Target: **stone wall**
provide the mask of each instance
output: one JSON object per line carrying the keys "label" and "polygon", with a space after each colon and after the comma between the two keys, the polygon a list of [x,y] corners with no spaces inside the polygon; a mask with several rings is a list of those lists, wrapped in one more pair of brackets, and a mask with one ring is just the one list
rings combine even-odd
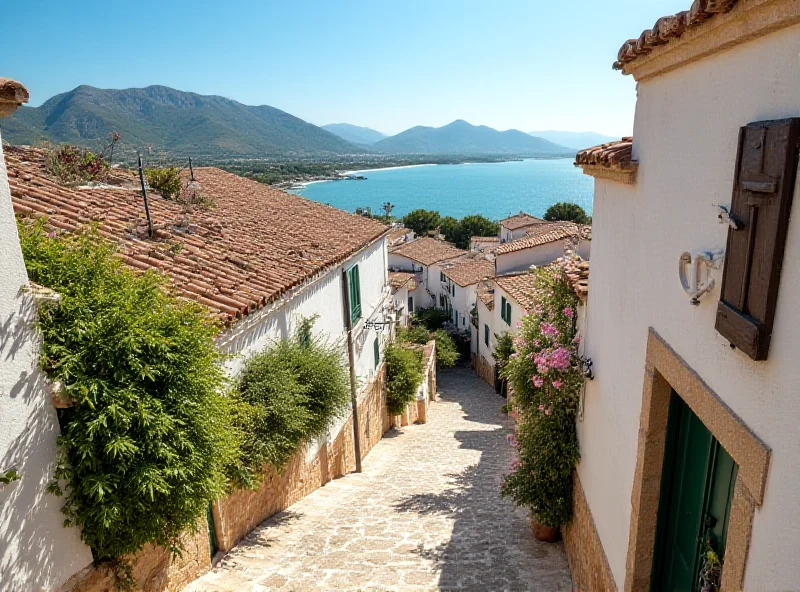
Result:
{"label": "stone wall", "polygon": [[427,343],[423,348],[422,367],[424,376],[423,381],[419,387],[416,394],[415,400],[408,404],[404,413],[399,416],[399,420],[395,419],[395,423],[404,426],[417,423],[426,423],[428,407],[430,402],[436,400],[436,356],[435,348],[436,342],[432,340]]}
{"label": "stone wall", "polygon": [[495,387],[495,367],[491,364],[481,355],[473,353],[471,355],[471,365],[478,376],[493,388]]}
{"label": "stone wall", "polygon": [[574,473],[574,500],[573,517],[570,524],[562,527],[562,533],[570,567],[572,573],[574,589],[580,592],[614,592],[617,588],[601,543],[597,533],[592,515],[587,503],[577,472]]}
{"label": "stone wall", "polygon": [[[258,490],[240,490],[214,504],[213,512],[218,544],[221,550],[228,550],[259,524],[335,478],[340,477],[355,469],[352,414],[333,439],[321,445],[317,453],[309,460],[307,446],[302,446],[292,457],[282,473],[271,470]],[[180,557],[172,558],[166,549],[149,545],[136,555],[133,561],[133,574],[138,589],[148,592],[177,592],[211,568],[209,535],[205,518],[199,521],[197,534],[186,534],[186,549]],[[384,388],[385,364],[359,398],[360,444],[363,459],[393,424],[386,410]],[[65,592],[113,592],[116,578],[107,568],[98,569],[90,567],[73,576],[62,588]]]}

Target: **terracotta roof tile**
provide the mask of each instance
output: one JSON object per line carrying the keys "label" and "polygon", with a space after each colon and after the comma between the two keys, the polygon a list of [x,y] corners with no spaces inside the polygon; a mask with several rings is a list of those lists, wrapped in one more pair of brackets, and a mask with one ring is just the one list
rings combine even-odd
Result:
{"label": "terracotta roof tile", "polygon": [[495,263],[484,258],[464,258],[466,259],[456,261],[450,265],[443,269],[443,273],[458,285],[463,287],[478,283],[480,281],[493,276],[495,272]]}
{"label": "terracotta roof tile", "polygon": [[478,297],[490,311],[494,309],[494,290],[485,285],[480,285],[478,291]]}
{"label": "terracotta roof tile", "polygon": [[438,262],[467,254],[467,251],[459,249],[450,243],[440,240],[428,237],[423,237],[390,250],[391,253],[408,258],[423,265],[430,265]]}
{"label": "terracotta roof tile", "polygon": [[573,256],[561,258],[555,261],[562,269],[566,276],[571,288],[581,301],[585,301],[588,296],[590,266],[589,261],[584,260],[574,254]]}
{"label": "terracotta roof tile", "polygon": [[509,230],[515,230],[536,224],[545,223],[546,221],[528,214],[524,212],[520,212],[519,214],[512,216],[500,221],[500,224]]}
{"label": "terracotta roof tile", "polygon": [[740,0],[694,0],[689,10],[658,19],[653,27],[642,32],[638,38],[630,39],[623,44],[618,53],[617,60],[612,67],[617,70],[623,70],[625,66],[640,56],[649,54],[655,46],[668,44],[670,40],[680,38],[687,29],[697,26],[718,14],[731,11]]}
{"label": "terracotta roof tile", "polygon": [[[538,246],[576,236],[581,232],[580,226],[572,222],[559,221],[561,222],[550,222],[537,225],[526,233],[524,237],[500,245],[494,252],[497,256],[521,250]],[[586,230],[583,230],[584,236],[589,237]]]}
{"label": "terracotta roof tile", "polygon": [[394,271],[389,272],[389,283],[393,291],[397,290],[408,284],[409,291],[415,289],[416,285],[414,281],[416,274],[412,272]]}
{"label": "terracotta roof tile", "polygon": [[513,298],[528,312],[532,310],[535,304],[534,288],[535,288],[536,275],[526,271],[526,272],[501,276],[496,277],[494,281],[499,286]]}
{"label": "terracotta roof tile", "polygon": [[499,242],[500,238],[496,236],[474,236],[470,238],[472,242],[479,242],[486,243]]}
{"label": "terracotta roof tile", "polygon": [[399,246],[407,241],[407,235],[412,231],[409,229],[402,226],[394,226],[389,232],[387,236],[387,245],[390,247]]}
{"label": "terracotta roof tile", "polygon": [[577,166],[588,165],[598,165],[610,168],[612,167],[622,169],[632,165],[632,155],[633,137],[624,137],[619,141],[611,142],[582,150],[577,153],[575,163]]}
{"label": "terracotta roof tile", "polygon": [[[298,197],[214,168],[196,168],[195,172],[202,196],[216,203],[212,208],[199,208],[164,199],[157,192],[149,192],[149,204],[154,225],[154,237],[148,237],[141,192],[131,188],[104,186],[84,189],[66,187],[50,179],[44,169],[45,152],[29,148],[8,147],[5,154],[15,213],[24,216],[48,216],[52,227],[69,231],[96,221],[99,233],[121,244],[120,256],[127,265],[139,269],[157,269],[169,276],[179,295],[208,306],[227,323],[258,309],[381,237],[388,229],[381,223]],[[133,178],[122,171],[115,174],[122,180]]]}

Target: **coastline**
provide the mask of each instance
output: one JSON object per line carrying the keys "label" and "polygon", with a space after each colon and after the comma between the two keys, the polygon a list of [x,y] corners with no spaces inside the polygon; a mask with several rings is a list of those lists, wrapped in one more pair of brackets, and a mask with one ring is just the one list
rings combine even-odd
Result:
{"label": "coastline", "polygon": [[351,175],[379,171],[402,169],[419,167],[438,166],[436,163],[424,163],[422,164],[404,165],[398,166],[374,168],[354,170],[345,171],[341,172],[336,175],[321,179],[316,179],[308,181],[300,181],[291,183],[286,189],[289,190],[293,189],[298,190],[302,189],[311,184],[322,183],[334,181],[344,180],[344,177]]}

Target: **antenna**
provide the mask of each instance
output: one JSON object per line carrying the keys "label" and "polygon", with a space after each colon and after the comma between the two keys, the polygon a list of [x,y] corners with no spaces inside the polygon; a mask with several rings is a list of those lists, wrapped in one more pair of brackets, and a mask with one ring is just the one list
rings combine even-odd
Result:
{"label": "antenna", "polygon": [[138,164],[138,168],[141,186],[143,197],[146,216],[148,224],[148,234],[152,239],[153,233],[153,227],[149,207],[146,186],[141,155],[137,150]]}
{"label": "antenna", "polygon": [[193,169],[192,161],[191,157],[189,157],[190,178],[193,183],[195,180]]}

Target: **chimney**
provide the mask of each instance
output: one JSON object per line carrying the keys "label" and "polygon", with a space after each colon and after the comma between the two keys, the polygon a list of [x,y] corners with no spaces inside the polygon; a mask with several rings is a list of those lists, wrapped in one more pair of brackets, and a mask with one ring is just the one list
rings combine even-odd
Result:
{"label": "chimney", "polygon": [[18,107],[29,100],[29,94],[26,88],[20,83],[14,80],[0,77],[0,118],[8,116],[14,113]]}

